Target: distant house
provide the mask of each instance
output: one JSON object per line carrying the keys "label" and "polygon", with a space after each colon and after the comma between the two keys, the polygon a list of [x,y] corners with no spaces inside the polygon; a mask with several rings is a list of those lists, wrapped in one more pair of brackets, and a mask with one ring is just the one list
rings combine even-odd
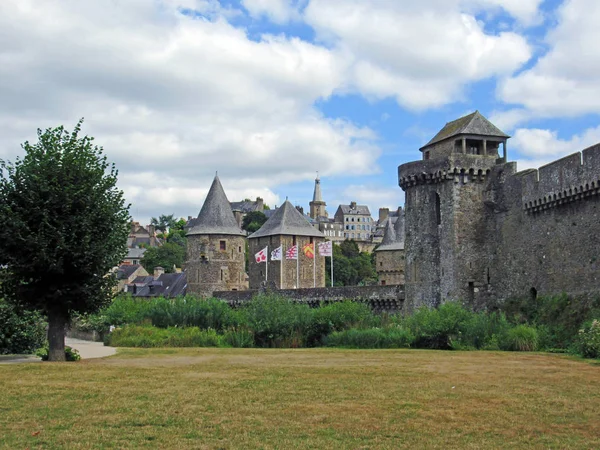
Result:
{"label": "distant house", "polygon": [[131,283],[137,278],[141,276],[148,276],[148,272],[139,264],[121,264],[117,269],[116,274],[118,282],[117,287],[117,291],[126,291],[126,285]]}
{"label": "distant house", "polygon": [[355,202],[352,202],[348,205],[339,205],[334,217],[335,222],[342,223],[343,227],[344,238],[360,241],[370,241],[372,232],[375,231],[375,223],[372,218],[368,206],[364,205],[359,205]]}
{"label": "distant house", "polygon": [[177,273],[164,273],[164,268],[157,267],[154,272],[154,276],[138,276],[130,283],[126,285],[126,292],[130,292],[133,297],[140,298],[148,298],[159,297],[172,298],[185,295],[187,291],[187,278],[185,272]]}
{"label": "distant house", "polygon": [[127,247],[128,251],[122,263],[125,265],[135,265],[139,264],[147,248],[154,247],[158,247],[162,245],[162,240],[156,236],[155,228],[152,224],[145,227],[141,226],[139,222],[131,222],[131,229],[127,241]]}

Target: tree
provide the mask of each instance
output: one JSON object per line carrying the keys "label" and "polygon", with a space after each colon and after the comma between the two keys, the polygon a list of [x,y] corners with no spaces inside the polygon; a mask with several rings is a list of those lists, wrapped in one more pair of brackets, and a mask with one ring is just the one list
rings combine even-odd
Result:
{"label": "tree", "polygon": [[175,226],[179,222],[175,218],[173,213],[169,215],[159,215],[158,219],[154,217],[151,218],[151,225],[154,225],[155,229],[163,233]]}
{"label": "tree", "polygon": [[248,231],[246,232],[252,233],[258,230],[267,221],[267,217],[263,212],[259,211],[254,211],[247,213],[242,222],[242,229]]}
{"label": "tree", "polygon": [[[377,277],[374,261],[372,254],[359,251],[359,247],[355,241],[345,240],[339,245],[333,245],[334,284],[337,286],[352,286],[368,284],[375,281]],[[326,283],[330,286],[330,271],[326,269]],[[329,268],[331,263],[329,257],[326,257],[326,267]]]}
{"label": "tree", "polygon": [[109,164],[102,148],[94,145],[92,137],[80,137],[82,119],[71,134],[62,127],[38,131],[38,142],[21,144],[26,156],[11,163],[0,160],[0,264],[5,272],[1,287],[6,299],[30,308],[42,311],[48,318],[49,361],[65,361],[65,327],[73,314],[94,312],[111,301],[115,277],[107,275],[125,256],[130,217],[122,192],[116,186],[118,173],[113,163]]}
{"label": "tree", "polygon": [[174,272],[174,267],[181,267],[184,261],[185,255],[185,243],[183,246],[177,243],[168,242],[159,247],[152,247],[147,249],[141,261],[142,266],[151,274],[155,267],[163,267],[165,271],[170,273]]}

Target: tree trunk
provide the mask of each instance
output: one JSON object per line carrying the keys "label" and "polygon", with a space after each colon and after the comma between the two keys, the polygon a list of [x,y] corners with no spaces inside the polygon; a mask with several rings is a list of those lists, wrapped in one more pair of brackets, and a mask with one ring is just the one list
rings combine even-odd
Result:
{"label": "tree trunk", "polygon": [[52,311],[48,311],[48,330],[49,352],[49,361],[66,361],[65,352],[65,329],[67,322],[67,318],[61,313]]}

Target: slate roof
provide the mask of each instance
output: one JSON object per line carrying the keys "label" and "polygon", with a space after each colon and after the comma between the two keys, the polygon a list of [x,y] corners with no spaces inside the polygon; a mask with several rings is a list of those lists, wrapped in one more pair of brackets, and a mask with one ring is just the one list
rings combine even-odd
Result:
{"label": "slate roof", "polygon": [[488,136],[492,137],[509,138],[510,136],[504,133],[477,111],[468,115],[447,123],[421,150],[434,144],[455,136],[467,134],[471,135]]}
{"label": "slate roof", "polygon": [[268,236],[281,235],[303,236],[324,237],[323,233],[318,230],[311,225],[304,215],[299,212],[290,202],[286,200],[263,225],[260,229],[248,237],[250,239]]}
{"label": "slate roof", "polygon": [[368,206],[364,205],[357,205],[353,208],[349,205],[339,205],[339,209],[343,212],[341,213],[346,214],[368,215],[371,216]]}
{"label": "slate roof", "polygon": [[315,186],[313,196],[313,202],[322,202],[322,197],[320,183],[320,179],[318,175],[315,181]]}
{"label": "slate roof", "polygon": [[234,216],[229,202],[218,177],[216,175],[200,212],[194,226],[188,231],[187,235],[208,235],[212,234],[233,235],[245,235],[245,233],[239,226]]}
{"label": "slate roof", "polygon": [[157,297],[161,296],[166,298],[170,298],[185,295],[187,290],[187,278],[185,272],[179,273],[166,273],[161,275],[155,280],[150,277],[152,280],[138,289],[135,294],[132,294],[133,297]]}
{"label": "slate roof", "polygon": [[122,280],[123,279],[127,279],[135,273],[141,266],[139,264],[133,265],[123,264],[118,267],[117,272],[117,278]]}
{"label": "slate roof", "polygon": [[404,231],[403,220],[399,217],[394,226],[391,218],[388,218],[382,243],[377,247],[375,251],[381,251],[404,250]]}
{"label": "slate roof", "polygon": [[137,259],[142,258],[147,249],[144,248],[128,248],[127,250],[127,254],[125,258],[126,259]]}

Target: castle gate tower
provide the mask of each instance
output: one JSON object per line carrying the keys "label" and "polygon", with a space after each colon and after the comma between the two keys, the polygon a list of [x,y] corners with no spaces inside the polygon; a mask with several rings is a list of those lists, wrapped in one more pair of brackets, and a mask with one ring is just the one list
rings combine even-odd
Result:
{"label": "castle gate tower", "polygon": [[[494,230],[493,211],[487,199],[493,198],[491,179],[501,177],[507,160],[506,142],[509,137],[477,112],[448,123],[421,150],[422,160],[401,165],[398,169],[399,185],[406,193],[405,218],[405,245],[406,259],[405,286],[407,303],[416,307],[424,305],[436,306],[447,300],[463,300],[475,307],[493,295],[490,281],[495,275],[489,271],[494,265],[494,239],[487,239]],[[500,146],[504,151],[499,154]]]}
{"label": "castle gate tower", "polygon": [[188,292],[208,296],[214,291],[241,290],[247,290],[245,268],[245,233],[239,226],[234,216],[229,202],[218,177],[216,175],[195,224],[187,233],[187,251],[185,267],[188,283]]}

